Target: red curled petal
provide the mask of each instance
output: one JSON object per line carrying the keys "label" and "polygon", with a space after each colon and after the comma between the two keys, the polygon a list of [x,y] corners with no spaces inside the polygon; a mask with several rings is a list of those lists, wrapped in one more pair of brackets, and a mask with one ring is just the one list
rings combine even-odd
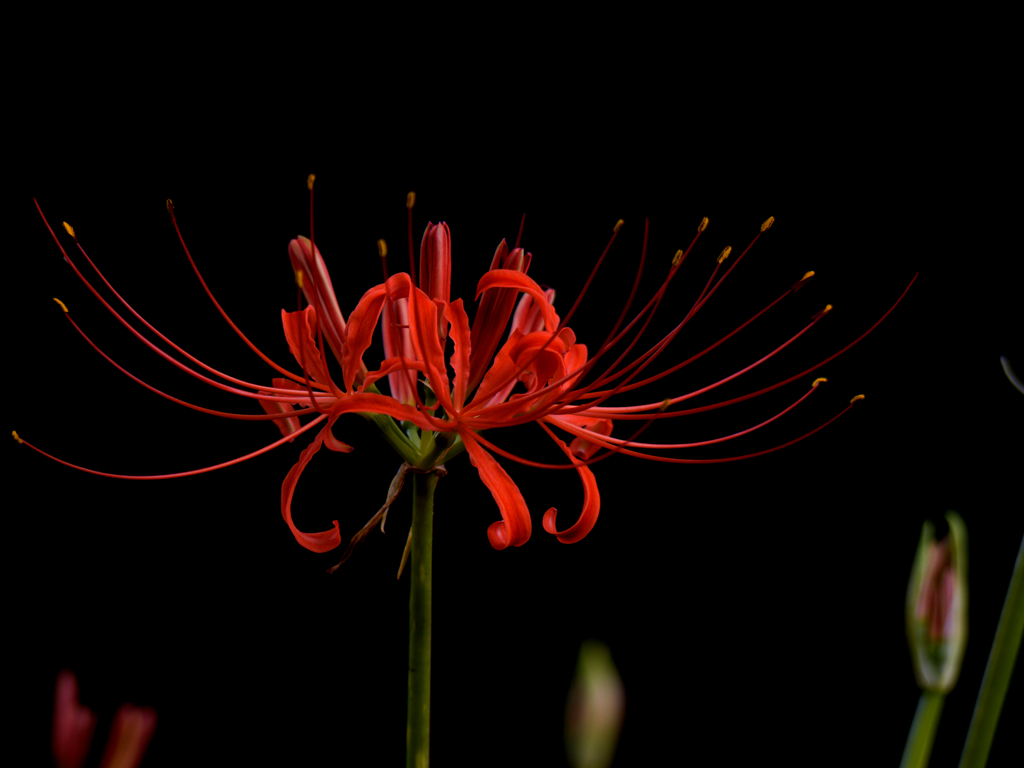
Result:
{"label": "red curled petal", "polygon": [[545,513],[542,521],[544,530],[556,536],[560,542],[567,544],[575,543],[583,539],[593,528],[598,518],[600,507],[600,496],[595,477],[589,467],[580,463],[563,441],[556,436],[541,422],[543,428],[575,465],[583,483],[584,491],[583,509],[577,522],[565,530],[560,532],[556,529],[556,519],[557,511],[553,506]]}
{"label": "red curled petal", "polygon": [[362,363],[362,355],[370,346],[373,333],[381,313],[386,296],[396,299],[407,298],[412,287],[410,276],[404,272],[393,275],[383,284],[378,285],[366,291],[349,317],[342,363],[345,389],[350,392]]}
{"label": "red curled petal", "polygon": [[531,278],[521,272],[505,269],[487,271],[478,282],[476,297],[478,298],[483,291],[492,288],[514,288],[527,293],[533,298],[540,310],[547,330],[554,332],[559,322],[552,306],[548,301],[544,290]]}
{"label": "red curled petal", "polygon": [[[271,400],[258,400],[267,414],[285,413],[294,409],[294,404]],[[274,420],[282,433],[286,437],[301,428],[298,417],[291,417],[286,419],[278,419]],[[289,379],[273,378],[272,385],[276,388],[294,389],[302,392],[303,398],[308,399],[305,387]],[[257,394],[279,396],[279,393],[271,393],[260,390]],[[295,441],[293,437],[289,442]]]}
{"label": "red curled petal", "polygon": [[491,492],[503,519],[494,523],[487,530],[488,538],[493,548],[500,550],[511,546],[521,546],[529,540],[532,530],[532,524],[527,506],[521,492],[505,471],[489,453],[480,446],[470,430],[460,430],[471,464],[478,470],[481,479]]}
{"label": "red curled petal", "polygon": [[470,372],[470,349],[471,337],[468,317],[464,309],[461,298],[445,306],[444,315],[451,325],[451,336],[454,342],[454,352],[451,358],[451,362],[454,373],[454,406],[457,411],[464,408]]}
{"label": "red curled petal", "polygon": [[301,452],[299,460],[287,474],[282,486],[282,515],[297,541],[304,547],[316,553],[328,552],[341,544],[338,520],[333,521],[333,529],[314,533],[306,533],[298,530],[292,521],[291,504],[295,488],[299,478],[312,457],[319,451],[329,429],[337,417],[333,416],[319,433],[314,441]]}
{"label": "red curled petal", "polygon": [[303,311],[289,312],[282,310],[282,321],[287,342],[295,360],[305,369],[311,379],[322,384],[327,384],[330,380],[326,366],[316,345],[316,312],[312,306],[308,306]]}

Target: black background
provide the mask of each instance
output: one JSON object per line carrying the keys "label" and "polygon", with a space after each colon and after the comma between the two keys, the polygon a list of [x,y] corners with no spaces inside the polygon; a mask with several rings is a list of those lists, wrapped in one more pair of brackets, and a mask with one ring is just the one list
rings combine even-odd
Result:
{"label": "black background", "polygon": [[[811,284],[685,371],[621,400],[651,403],[710,383],[747,365],[792,335],[827,302],[836,310],[776,359],[693,403],[715,402],[765,387],[817,363],[861,334],[921,275],[894,313],[852,350],[798,381],[740,405],[656,425],[644,439],[672,442],[713,438],[758,423],[794,401],[817,375],[830,381],[796,411],[751,436],[678,456],[713,458],[764,450],[799,436],[834,415],[858,392],[868,399],[818,434],[781,451],[742,462],[677,466],[619,456],[594,467],[602,497],[601,519],[585,541],[565,547],[541,530],[540,516],[552,504],[569,521],[582,500],[577,476],[501,462],[521,488],[534,516],[534,537],[520,549],[494,552],[484,536],[498,509],[465,457],[452,461],[436,495],[432,752],[436,764],[561,765],[565,699],[581,641],[594,636],[610,644],[629,701],[617,765],[714,750],[730,765],[779,756],[796,765],[895,763],[918,700],[902,628],[905,588],[922,521],[956,508],[970,532],[970,637],[960,682],[948,698],[931,765],[956,765],[1024,525],[1018,496],[1022,399],[1001,373],[1000,353],[1022,370],[1009,204],[978,182],[972,160],[939,148],[928,99],[898,104],[869,91],[810,109],[745,99],[759,90],[747,85],[727,111],[684,97],[636,98],[573,91],[544,101],[398,82],[379,99],[336,92],[255,101],[220,91],[203,101],[178,94],[144,108],[79,87],[77,101],[25,139],[24,170],[11,182],[7,374],[11,428],[46,451],[88,467],[117,473],[172,473],[225,461],[277,439],[271,424],[221,420],[167,402],[124,377],[85,345],[50,298],[56,295],[107,354],[155,387],[207,407],[255,413],[253,405],[192,380],[152,354],[110,317],[65,264],[31,203],[35,195],[55,228],[65,219],[114,286],[146,318],[199,359],[243,379],[269,383],[272,372],[235,337],[209,303],[185,260],[163,205],[173,197],[184,235],[212,290],[236,322],[270,357],[291,368],[279,312],[296,306],[286,243],[309,229],[305,174],[316,172],[316,234],[345,314],[381,276],[374,241],[387,238],[395,271],[405,264],[405,193],[416,190],[415,242],[428,221],[447,220],[453,240],[452,296],[468,301],[500,238],[513,242],[522,213],[533,278],[558,289],[557,310],[566,313],[620,216],[627,224],[571,325],[582,343],[600,344],[629,291],[650,217],[648,261],[636,308],[654,292],[703,215],[711,222],[644,339],[651,344],[683,316],[727,243],[736,257],[769,214],[777,221],[659,361],[662,368],[707,347],[813,269]],[[374,533],[341,570],[328,577],[333,555],[314,555],[296,544],[279,513],[280,485],[304,440],[241,465],[188,479],[136,483],[80,474],[10,442],[7,520],[8,612],[23,739],[46,761],[54,676],[64,666],[79,673],[83,701],[101,715],[94,760],[113,711],[123,700],[156,707],[160,721],[145,766],[237,763],[397,765],[404,754],[408,579],[394,581],[410,516],[408,491],[393,508],[386,534]],[[323,530],[336,516],[346,538],[375,512],[400,461],[361,418],[344,417],[335,433],[357,449],[348,456],[322,451],[304,473],[293,505],[300,529]],[[1018,667],[989,765],[1008,765],[1018,751],[1022,688]],[[541,429],[529,425],[487,436],[523,457],[561,462]]]}

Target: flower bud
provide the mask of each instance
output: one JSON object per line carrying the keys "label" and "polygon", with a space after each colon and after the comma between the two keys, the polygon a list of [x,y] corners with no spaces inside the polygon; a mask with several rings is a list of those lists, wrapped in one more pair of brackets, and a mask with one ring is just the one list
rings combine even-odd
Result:
{"label": "flower bud", "polygon": [[570,692],[566,718],[566,748],[570,764],[575,768],[604,768],[611,765],[623,721],[625,705],[624,687],[607,645],[598,641],[589,640],[582,644],[576,672]]}
{"label": "flower bud", "polygon": [[[516,302],[518,291],[513,288],[493,288],[483,291],[471,330],[471,344],[470,377],[467,392],[472,392],[477,386],[490,366]],[[509,252],[506,242],[502,240],[499,244],[493,257],[490,270],[507,269],[527,273],[533,255],[518,247]]]}
{"label": "flower bud", "polygon": [[[419,267],[419,288],[432,299],[438,299],[448,303],[450,299],[451,259],[451,248],[450,233],[446,223],[433,224],[428,222],[421,244]],[[447,333],[447,328],[444,318],[439,314],[439,336],[443,346]]]}
{"label": "flower bud", "polygon": [[936,542],[932,522],[924,522],[907,593],[906,616],[907,635],[918,685],[924,690],[947,694],[956,684],[967,640],[967,534],[963,521],[956,512],[950,511],[945,514],[950,533],[941,541]]}

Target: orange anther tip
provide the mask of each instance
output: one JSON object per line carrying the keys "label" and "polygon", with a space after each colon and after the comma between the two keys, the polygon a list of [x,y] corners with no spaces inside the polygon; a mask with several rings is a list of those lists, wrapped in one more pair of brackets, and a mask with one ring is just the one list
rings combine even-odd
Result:
{"label": "orange anther tip", "polygon": [[827,313],[833,309],[833,305],[829,304],[824,308],[823,313]]}
{"label": "orange anther tip", "polygon": [[821,377],[819,377],[812,382],[812,387],[817,387],[820,383],[827,382],[827,378]]}
{"label": "orange anther tip", "polygon": [[54,297],[53,299],[62,309],[67,315],[68,311],[68,310],[65,304],[60,300]]}
{"label": "orange anther tip", "polygon": [[850,403],[852,404],[858,401],[864,400],[866,396],[862,394],[858,394],[851,399]]}
{"label": "orange anther tip", "polygon": [[726,246],[720,254],[717,261],[720,264],[724,262],[727,259],[731,252],[731,246]]}
{"label": "orange anther tip", "polygon": [[415,202],[416,195],[414,191],[411,191],[407,194],[406,207],[410,209],[414,206]]}
{"label": "orange anther tip", "polygon": [[708,226],[709,220],[707,217],[703,217],[697,229],[698,232],[703,232],[706,228]]}
{"label": "orange anther tip", "polygon": [[16,431],[12,431],[12,435],[15,441],[20,444],[23,444],[23,440],[19,437]]}
{"label": "orange anther tip", "polygon": [[75,238],[75,232],[72,226],[67,223],[68,222],[63,222],[63,225],[68,234],[73,238]]}
{"label": "orange anther tip", "polygon": [[303,279],[303,271],[300,269],[295,271],[295,275],[296,283],[300,289],[304,288]]}
{"label": "orange anther tip", "polygon": [[681,263],[683,255],[682,249],[678,249],[672,260],[672,265],[677,266]]}
{"label": "orange anther tip", "polygon": [[174,207],[173,202],[169,197],[166,201],[166,207],[169,213],[170,212],[174,209]]}
{"label": "orange anther tip", "polygon": [[661,402],[659,409],[659,412],[663,412],[670,407],[672,403],[670,398],[667,398]]}
{"label": "orange anther tip", "polygon": [[613,231],[615,233],[616,233],[620,230],[624,223],[624,219],[619,219],[614,226]]}
{"label": "orange anther tip", "polygon": [[771,227],[774,222],[774,217],[770,215],[763,223],[760,230],[762,233],[766,231]]}
{"label": "orange anther tip", "polygon": [[307,188],[312,191],[315,179],[315,174],[309,174],[307,178]]}
{"label": "orange anther tip", "polygon": [[806,281],[808,279],[814,276],[816,272],[812,271],[807,271],[802,277],[800,282]]}
{"label": "orange anther tip", "polygon": [[378,255],[382,258],[386,257],[388,252],[386,242],[384,239],[378,239],[377,244]]}

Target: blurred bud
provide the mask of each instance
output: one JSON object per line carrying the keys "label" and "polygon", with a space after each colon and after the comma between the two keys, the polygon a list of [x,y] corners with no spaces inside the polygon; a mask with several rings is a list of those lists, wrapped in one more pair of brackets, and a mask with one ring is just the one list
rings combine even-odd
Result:
{"label": "blurred bud", "polygon": [[624,687],[607,645],[599,641],[587,640],[581,647],[578,664],[569,697],[566,718],[566,747],[570,764],[575,768],[605,768],[611,764],[623,722],[625,702]]}
{"label": "blurred bud", "polygon": [[949,534],[940,542],[935,542],[934,527],[931,522],[924,522],[908,588],[906,610],[907,634],[917,682],[921,689],[946,694],[956,685],[967,640],[967,536],[965,524],[956,512],[948,511],[945,516],[949,526]]}
{"label": "blurred bud", "polygon": [[148,707],[138,707],[124,703],[116,712],[101,763],[101,768],[137,768],[141,761],[155,730],[157,717],[155,711]]}
{"label": "blurred bud", "polygon": [[57,768],[81,768],[87,757],[97,719],[93,712],[79,703],[78,686],[75,674],[69,670],[64,670],[58,675],[56,683],[52,737],[52,751]]}

